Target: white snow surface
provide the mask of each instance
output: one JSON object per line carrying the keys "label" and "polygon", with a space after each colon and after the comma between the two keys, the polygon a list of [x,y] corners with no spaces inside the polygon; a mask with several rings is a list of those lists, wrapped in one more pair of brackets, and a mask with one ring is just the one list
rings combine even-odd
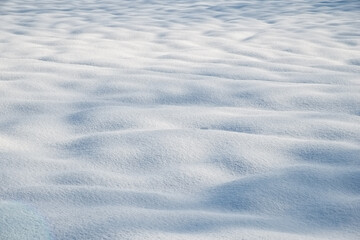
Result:
{"label": "white snow surface", "polygon": [[254,240],[329,239],[360,239],[360,0],[268,0],[238,1],[226,0],[167,0],[1,0],[0,5],[0,240],[136,239],[214,239]]}

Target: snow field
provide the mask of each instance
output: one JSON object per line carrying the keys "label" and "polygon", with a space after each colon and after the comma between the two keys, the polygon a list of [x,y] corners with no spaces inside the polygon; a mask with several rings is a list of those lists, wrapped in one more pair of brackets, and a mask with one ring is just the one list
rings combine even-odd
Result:
{"label": "snow field", "polygon": [[7,0],[0,2],[0,239],[258,239],[358,239],[360,226],[360,81],[360,5],[358,1],[212,1],[183,1],[49,0]]}

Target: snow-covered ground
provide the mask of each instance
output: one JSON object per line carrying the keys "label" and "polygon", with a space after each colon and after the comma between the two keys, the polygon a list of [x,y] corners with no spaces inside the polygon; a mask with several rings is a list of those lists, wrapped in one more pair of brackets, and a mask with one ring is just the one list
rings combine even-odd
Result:
{"label": "snow-covered ground", "polygon": [[278,0],[229,1],[223,0],[141,0],[1,0],[0,5],[0,240],[137,239],[232,239],[236,240],[323,239],[360,239],[360,1]]}

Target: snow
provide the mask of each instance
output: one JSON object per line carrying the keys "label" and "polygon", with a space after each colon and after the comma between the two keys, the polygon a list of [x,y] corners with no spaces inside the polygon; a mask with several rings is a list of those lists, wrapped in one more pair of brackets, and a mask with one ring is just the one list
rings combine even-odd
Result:
{"label": "snow", "polygon": [[0,239],[60,239],[189,239],[277,240],[282,239],[360,239],[360,2],[356,0],[332,1],[309,0],[245,1],[205,0],[201,1],[139,0],[4,0],[0,5]]}

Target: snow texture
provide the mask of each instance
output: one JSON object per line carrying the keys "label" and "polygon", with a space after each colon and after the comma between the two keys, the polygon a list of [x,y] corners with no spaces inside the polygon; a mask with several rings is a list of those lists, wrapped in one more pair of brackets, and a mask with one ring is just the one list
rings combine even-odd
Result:
{"label": "snow texture", "polygon": [[0,5],[0,240],[22,240],[173,239],[293,240],[360,239],[360,0],[268,0],[205,0],[201,1],[181,0],[1,0]]}

